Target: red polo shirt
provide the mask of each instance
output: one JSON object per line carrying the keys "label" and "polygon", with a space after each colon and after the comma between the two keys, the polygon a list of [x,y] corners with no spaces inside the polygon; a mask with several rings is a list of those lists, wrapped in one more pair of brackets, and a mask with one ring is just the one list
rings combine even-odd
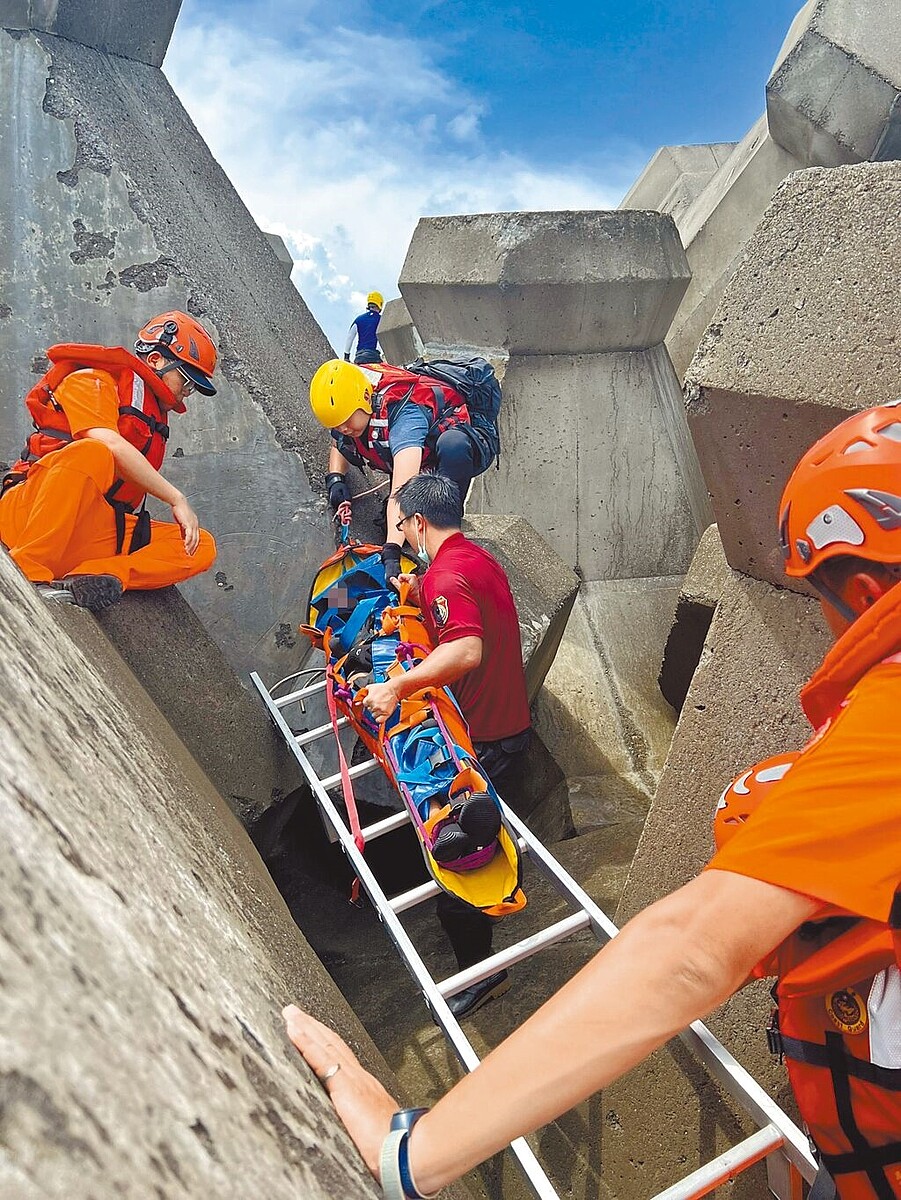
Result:
{"label": "red polo shirt", "polygon": [[519,734],[531,725],[522,661],[519,621],[507,578],[496,558],[458,532],[443,543],[422,579],[420,596],[423,613],[433,640],[442,644],[471,635],[483,639],[483,662],[450,685],[475,741],[494,741]]}

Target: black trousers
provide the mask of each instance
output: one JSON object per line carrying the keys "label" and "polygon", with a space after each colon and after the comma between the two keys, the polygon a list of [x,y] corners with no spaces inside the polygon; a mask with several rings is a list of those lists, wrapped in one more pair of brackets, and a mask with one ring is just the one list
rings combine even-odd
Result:
{"label": "black trousers", "polygon": [[[491,954],[494,919],[455,897],[441,891],[437,899],[437,913],[439,921],[451,944],[460,970],[466,969]],[[528,730],[525,733],[498,741],[474,743],[474,749],[481,765],[497,791],[502,795],[504,782],[512,780],[517,765],[522,759],[528,744]]]}

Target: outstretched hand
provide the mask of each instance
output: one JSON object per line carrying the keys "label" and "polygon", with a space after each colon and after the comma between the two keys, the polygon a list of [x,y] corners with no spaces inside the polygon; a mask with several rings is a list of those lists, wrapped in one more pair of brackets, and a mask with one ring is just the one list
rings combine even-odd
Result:
{"label": "outstretched hand", "polygon": [[294,1005],[289,1005],[283,1010],[288,1036],[318,1078],[330,1072],[336,1065],[340,1068],[323,1084],[338,1114],[372,1174],[378,1179],[379,1158],[382,1144],[389,1131],[391,1118],[399,1106],[377,1079],[364,1069],[351,1049],[334,1031]]}

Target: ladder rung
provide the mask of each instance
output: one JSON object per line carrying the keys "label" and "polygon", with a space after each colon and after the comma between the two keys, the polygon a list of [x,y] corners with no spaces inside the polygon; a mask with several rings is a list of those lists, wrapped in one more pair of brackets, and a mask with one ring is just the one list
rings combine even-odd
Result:
{"label": "ladder rung", "polygon": [[695,1200],[708,1194],[719,1186],[727,1182],[743,1170],[751,1166],[782,1146],[784,1141],[782,1135],[774,1125],[769,1124],[672,1186],[657,1194],[654,1200]]}
{"label": "ladder rung", "polygon": [[[333,727],[331,723],[327,723],[313,729],[299,733],[293,735],[298,745],[302,746],[320,739],[326,736],[333,731]],[[340,717],[337,722],[338,729],[345,727],[348,723],[347,717]]]}
{"label": "ladder rung", "polygon": [[323,691],[326,686],[326,680],[323,680],[318,683],[307,686],[278,698],[272,698],[272,702],[275,707],[280,710],[290,704]]}
{"label": "ladder rung", "polygon": [[454,995],[507,967],[530,957],[538,951],[590,926],[588,913],[578,912],[491,956],[472,967],[458,973],[437,984],[439,992],[446,998]]}
{"label": "ladder rung", "polygon": [[[379,769],[380,765],[377,760],[373,758],[361,764],[349,767],[348,772],[350,778],[355,779],[370,773],[375,770]],[[322,788],[329,790],[341,784],[343,775],[339,772],[321,780]]]}
{"label": "ladder rung", "polygon": [[363,838],[368,842],[404,826],[410,823],[410,814],[405,810],[394,814],[362,829]]}
{"label": "ladder rung", "polygon": [[441,890],[438,884],[433,881],[429,882],[389,899],[390,906],[395,913],[403,912],[423,902],[431,897],[439,894]]}

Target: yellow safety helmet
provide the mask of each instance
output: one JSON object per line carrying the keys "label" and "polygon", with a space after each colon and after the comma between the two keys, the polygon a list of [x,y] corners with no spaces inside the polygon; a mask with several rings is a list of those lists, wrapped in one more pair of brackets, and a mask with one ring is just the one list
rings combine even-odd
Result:
{"label": "yellow safety helmet", "polygon": [[376,305],[380,312],[384,306],[384,302],[382,294],[376,291],[368,293],[367,300],[367,307],[371,305]]}
{"label": "yellow safety helmet", "polygon": [[322,364],[313,377],[310,386],[310,402],[313,413],[322,425],[330,430],[342,424],[358,409],[371,414],[373,385],[361,369],[353,363],[334,358]]}

